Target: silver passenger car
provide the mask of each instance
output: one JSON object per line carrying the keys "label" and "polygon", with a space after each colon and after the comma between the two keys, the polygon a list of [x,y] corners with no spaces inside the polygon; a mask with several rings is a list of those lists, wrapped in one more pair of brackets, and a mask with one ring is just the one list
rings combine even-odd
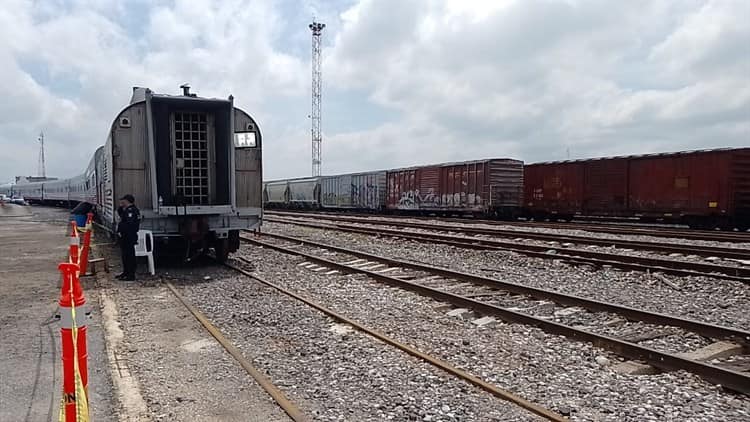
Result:
{"label": "silver passenger car", "polygon": [[190,93],[188,87],[183,86],[183,95],[159,95],[146,88],[134,88],[131,102],[114,119],[106,143],[96,159],[98,209],[103,225],[113,232],[116,228],[118,199],[126,194],[133,194],[143,217],[141,228],[152,231],[157,239],[157,250],[167,244],[171,250],[182,244],[187,257],[212,247],[220,261],[239,248],[239,230],[258,228],[262,218],[262,137],[257,123],[244,111],[234,106],[232,95],[226,99],[202,98]]}

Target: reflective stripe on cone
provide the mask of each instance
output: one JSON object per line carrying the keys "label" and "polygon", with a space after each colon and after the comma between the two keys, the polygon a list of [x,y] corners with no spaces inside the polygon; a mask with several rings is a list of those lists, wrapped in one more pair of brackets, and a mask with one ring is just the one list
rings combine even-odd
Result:
{"label": "reflective stripe on cone", "polygon": [[[88,375],[87,367],[86,308],[85,301],[79,279],[79,266],[74,263],[63,263],[58,266],[63,276],[59,305],[61,309],[61,355],[63,367],[63,387],[59,418],[59,422],[89,422],[87,389]],[[71,243],[69,256],[77,258],[77,244]]]}

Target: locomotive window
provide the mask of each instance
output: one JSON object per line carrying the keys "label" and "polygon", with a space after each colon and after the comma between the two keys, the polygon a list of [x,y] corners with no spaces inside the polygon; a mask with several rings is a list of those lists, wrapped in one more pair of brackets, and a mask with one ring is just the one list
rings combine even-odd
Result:
{"label": "locomotive window", "polygon": [[251,148],[256,147],[256,137],[254,132],[235,132],[234,143],[236,148]]}
{"label": "locomotive window", "polygon": [[680,189],[690,188],[689,187],[689,178],[687,177],[676,177],[674,183],[675,188]]}

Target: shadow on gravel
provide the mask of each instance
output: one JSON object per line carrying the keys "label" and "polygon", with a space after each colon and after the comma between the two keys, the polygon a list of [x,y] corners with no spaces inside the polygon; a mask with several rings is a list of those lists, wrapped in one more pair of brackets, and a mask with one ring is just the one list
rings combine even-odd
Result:
{"label": "shadow on gravel", "polygon": [[219,263],[209,256],[201,256],[189,262],[184,262],[181,258],[175,257],[160,257],[157,261],[157,276],[165,281],[169,281],[176,285],[193,285],[207,283],[211,283],[220,279],[225,279],[236,275],[232,270]]}

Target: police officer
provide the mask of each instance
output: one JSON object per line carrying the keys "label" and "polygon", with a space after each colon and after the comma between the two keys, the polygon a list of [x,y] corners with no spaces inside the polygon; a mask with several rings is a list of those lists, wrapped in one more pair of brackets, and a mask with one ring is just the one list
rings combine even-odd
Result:
{"label": "police officer", "polygon": [[140,219],[140,213],[138,209],[134,204],[135,200],[132,194],[128,194],[120,198],[120,206],[117,211],[119,216],[119,223],[117,228],[117,232],[120,239],[120,243],[123,269],[123,273],[116,277],[121,280],[134,281],[135,279],[136,265],[135,248],[138,238],[137,233],[139,229]]}

